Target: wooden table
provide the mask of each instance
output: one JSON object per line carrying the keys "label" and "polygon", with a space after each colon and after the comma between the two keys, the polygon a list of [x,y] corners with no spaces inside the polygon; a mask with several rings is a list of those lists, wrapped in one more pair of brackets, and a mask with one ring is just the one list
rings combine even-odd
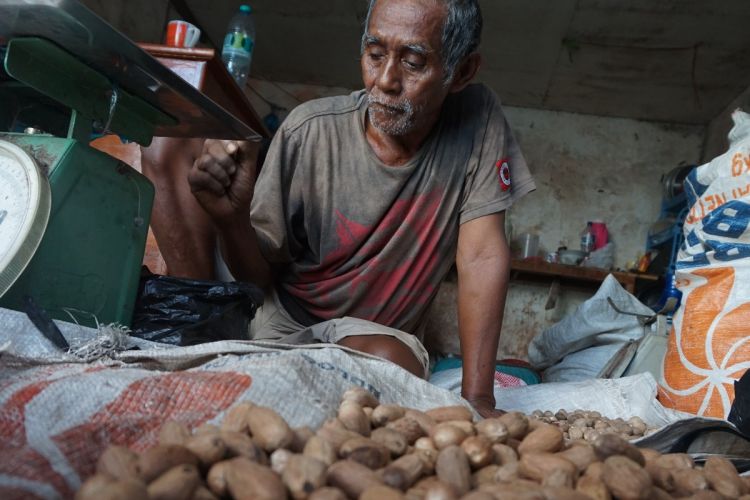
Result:
{"label": "wooden table", "polygon": [[653,282],[658,281],[660,277],[655,275],[640,273],[608,271],[604,269],[544,262],[540,259],[528,259],[524,260],[515,259],[511,260],[511,280],[518,280],[542,282],[552,282],[547,302],[546,309],[554,308],[561,285],[570,285],[589,288],[599,285],[611,273],[625,289],[633,295],[635,291],[637,281],[644,280]]}

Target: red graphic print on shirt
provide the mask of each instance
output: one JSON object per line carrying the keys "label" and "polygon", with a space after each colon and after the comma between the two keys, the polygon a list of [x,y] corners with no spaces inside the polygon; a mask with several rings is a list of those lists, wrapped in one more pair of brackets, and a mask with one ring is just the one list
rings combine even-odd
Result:
{"label": "red graphic print on shirt", "polygon": [[509,164],[507,159],[501,159],[496,163],[496,167],[502,191],[507,191],[511,189],[511,182],[510,169]]}
{"label": "red graphic print on shirt", "polygon": [[439,284],[435,282],[441,232],[432,230],[437,221],[442,193],[431,193],[396,202],[374,228],[351,220],[339,211],[335,212],[336,222],[337,248],[322,258],[319,270],[301,275],[302,283],[288,291],[308,304],[310,312],[323,319],[348,315],[390,326],[415,306],[426,304]]}

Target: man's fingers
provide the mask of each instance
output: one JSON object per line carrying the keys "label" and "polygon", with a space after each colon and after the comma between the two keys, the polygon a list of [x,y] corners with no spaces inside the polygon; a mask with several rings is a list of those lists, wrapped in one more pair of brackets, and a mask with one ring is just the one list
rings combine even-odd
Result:
{"label": "man's fingers", "polygon": [[[235,165],[236,161],[232,155],[236,150],[236,146],[232,148],[228,148],[228,145],[223,141],[211,140],[213,141],[207,141],[204,147],[203,156],[207,155],[213,159],[213,162],[218,164],[227,169]],[[232,151],[231,154],[228,149]]]}
{"label": "man's fingers", "polygon": [[217,196],[221,196],[225,194],[226,188],[211,174],[203,170],[193,169],[190,173],[188,178],[192,193],[196,193],[200,191],[208,191]]}
{"label": "man's fingers", "polygon": [[207,154],[202,154],[196,161],[197,168],[198,170],[209,174],[225,188],[230,186],[232,182],[231,176],[233,175],[236,169],[234,165],[228,166],[224,166],[214,161],[214,157]]}

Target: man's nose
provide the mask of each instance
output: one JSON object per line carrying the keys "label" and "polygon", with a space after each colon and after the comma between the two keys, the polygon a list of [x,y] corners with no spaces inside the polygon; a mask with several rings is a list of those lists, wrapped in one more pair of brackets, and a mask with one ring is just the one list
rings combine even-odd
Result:
{"label": "man's nose", "polygon": [[379,89],[385,93],[395,93],[397,94],[401,92],[401,69],[399,63],[398,58],[394,57],[388,57],[385,64],[381,68],[376,82]]}

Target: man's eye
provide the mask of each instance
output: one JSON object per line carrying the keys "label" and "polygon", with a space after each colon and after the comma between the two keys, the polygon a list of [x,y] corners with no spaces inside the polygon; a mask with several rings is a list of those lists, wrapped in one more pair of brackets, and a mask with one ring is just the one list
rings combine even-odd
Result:
{"label": "man's eye", "polygon": [[423,68],[424,64],[420,62],[410,60],[406,59],[403,59],[403,61],[404,65],[413,70],[419,70]]}
{"label": "man's eye", "polygon": [[384,56],[384,54],[377,52],[370,52],[368,55],[369,58],[375,61],[381,60]]}

